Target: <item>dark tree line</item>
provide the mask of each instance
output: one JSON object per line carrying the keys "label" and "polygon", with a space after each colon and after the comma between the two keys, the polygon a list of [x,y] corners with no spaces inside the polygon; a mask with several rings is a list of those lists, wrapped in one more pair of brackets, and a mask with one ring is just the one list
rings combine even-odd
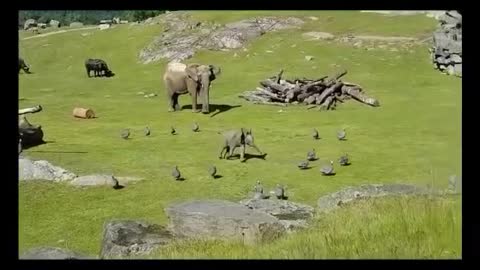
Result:
{"label": "dark tree line", "polygon": [[19,25],[23,26],[24,22],[28,19],[34,19],[41,23],[47,23],[51,20],[57,20],[63,25],[67,25],[73,22],[81,22],[85,24],[98,24],[100,20],[112,19],[114,17],[119,17],[123,20],[134,21],[139,21],[147,19],[147,18],[157,16],[165,11],[159,10],[62,10],[23,10],[19,12]]}

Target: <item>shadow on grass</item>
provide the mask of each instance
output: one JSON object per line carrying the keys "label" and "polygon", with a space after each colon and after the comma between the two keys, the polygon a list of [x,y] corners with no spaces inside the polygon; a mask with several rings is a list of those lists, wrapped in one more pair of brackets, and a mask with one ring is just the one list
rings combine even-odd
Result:
{"label": "shadow on grass", "polygon": [[[218,104],[210,104],[209,107],[210,107],[210,111],[214,113],[209,116],[212,117],[213,117],[221,113],[226,112],[232,109],[237,108],[242,106],[240,105],[236,105]],[[182,111],[184,109],[192,109],[192,105],[191,104],[189,105],[185,105],[181,107]],[[201,108],[201,104],[197,104],[197,108]]]}
{"label": "shadow on grass", "polygon": [[222,175],[216,175],[212,178],[217,179],[219,179],[223,177]]}

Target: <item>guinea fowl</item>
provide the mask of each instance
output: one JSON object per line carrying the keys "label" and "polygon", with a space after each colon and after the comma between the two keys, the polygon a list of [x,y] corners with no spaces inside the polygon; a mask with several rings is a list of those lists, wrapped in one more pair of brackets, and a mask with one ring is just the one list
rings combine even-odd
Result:
{"label": "guinea fowl", "polygon": [[126,140],[129,138],[130,134],[130,130],[128,129],[123,129],[120,134],[121,138],[125,139]]}
{"label": "guinea fowl", "polygon": [[120,185],[118,179],[117,179],[113,176],[112,175],[113,184],[113,188],[116,189],[121,189],[123,186]]}
{"label": "guinea fowl", "polygon": [[172,172],[172,175],[175,180],[180,180],[181,176],[179,169],[178,171],[178,166],[175,166]]}
{"label": "guinea fowl", "polygon": [[174,127],[172,125],[171,130],[171,134],[174,135],[176,134],[176,131]]}
{"label": "guinea fowl", "polygon": [[335,173],[333,165],[333,161],[330,161],[330,164],[328,164],[322,167],[320,170],[323,175],[334,175]]}
{"label": "guinea fowl", "polygon": [[214,179],[216,176],[217,171],[216,166],[212,165],[212,167],[211,165],[209,169],[209,173]]}
{"label": "guinea fowl", "polygon": [[298,167],[299,168],[303,170],[308,168],[309,164],[309,162],[307,161],[303,161],[301,162],[297,165]]}
{"label": "guinea fowl", "polygon": [[309,161],[313,161],[317,159],[315,149],[312,149],[312,151],[309,151],[307,154],[307,160]]}
{"label": "guinea fowl", "polygon": [[277,198],[278,199],[283,200],[285,197],[285,190],[283,186],[284,185],[277,184],[276,187],[275,191],[275,195]]}
{"label": "guinea fowl", "polygon": [[199,131],[199,127],[198,123],[194,123],[193,127],[192,128],[193,133],[194,132],[198,132]]}
{"label": "guinea fowl", "polygon": [[347,154],[343,155],[339,158],[339,163],[341,166],[345,166],[350,165],[350,163],[349,158]]}
{"label": "guinea fowl", "polygon": [[337,131],[337,136],[338,140],[345,140],[346,138],[346,134],[345,129],[341,129],[343,130]]}
{"label": "guinea fowl", "polygon": [[149,127],[145,127],[144,131],[144,135],[146,136],[150,136],[151,132],[151,131]]}
{"label": "guinea fowl", "polygon": [[318,131],[314,128],[313,131],[312,137],[316,140],[318,140],[320,138],[319,135]]}

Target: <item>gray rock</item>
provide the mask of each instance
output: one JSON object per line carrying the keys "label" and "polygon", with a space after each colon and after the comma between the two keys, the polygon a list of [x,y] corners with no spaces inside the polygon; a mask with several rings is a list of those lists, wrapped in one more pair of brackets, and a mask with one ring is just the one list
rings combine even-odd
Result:
{"label": "gray rock", "polygon": [[334,39],[335,36],[333,34],[325,32],[307,32],[302,34],[302,35],[304,38],[308,38],[311,40],[329,40]]}
{"label": "gray rock", "polygon": [[271,241],[281,236],[285,233],[284,227],[277,218],[262,212],[250,209],[241,204],[226,201],[216,200],[207,200],[205,201],[192,201],[173,205],[167,208],[166,212],[169,219],[171,229],[176,235],[190,238],[230,240],[239,240],[246,244],[252,244]]}
{"label": "gray rock", "polygon": [[113,258],[122,258],[141,255],[147,255],[156,249],[166,245],[172,242],[174,238],[173,234],[164,227],[159,225],[151,224],[142,221],[126,220],[117,220],[105,224],[104,229],[101,252],[100,257],[104,259]]}
{"label": "gray rock", "polygon": [[460,64],[462,63],[462,57],[460,55],[456,54],[451,54],[449,58],[449,60],[451,63]]}
{"label": "gray rock", "polygon": [[454,66],[455,74],[456,75],[460,77],[462,76],[462,64],[457,64]]}
{"label": "gray rock", "polygon": [[51,28],[52,27],[60,27],[60,22],[56,20],[50,20],[49,24]]}
{"label": "gray rock", "polygon": [[428,193],[426,189],[412,185],[404,184],[368,184],[355,187],[347,187],[337,192],[320,197],[317,203],[318,207],[318,212],[329,212],[337,208],[346,203],[352,202],[352,201],[365,198],[389,196],[410,195],[418,194],[419,195]]}
{"label": "gray rock", "polygon": [[116,182],[113,176],[112,175],[94,174],[95,175],[91,175],[81,176],[76,178],[71,181],[70,184],[76,186],[105,186],[103,185],[111,186],[115,186]]}
{"label": "gray rock", "polygon": [[68,250],[55,247],[41,247],[37,248],[34,248],[27,251],[20,256],[20,259],[31,260],[57,260],[80,259],[90,259],[87,256]]}
{"label": "gray rock", "polygon": [[453,65],[449,65],[446,70],[447,74],[450,75],[454,75],[455,73],[455,69]]}
{"label": "gray rock", "polygon": [[77,27],[83,27],[84,25],[83,23],[79,22],[72,22],[71,24],[70,22],[70,27],[74,28]]}
{"label": "gray rock", "polygon": [[37,24],[36,20],[32,19],[29,19],[25,21],[24,26],[24,30],[27,30],[33,27],[36,27],[37,25]]}
{"label": "gray rock", "polygon": [[315,211],[313,207],[306,205],[285,200],[263,200],[248,199],[240,201],[240,203],[250,209],[256,210],[270,215],[275,217],[280,220],[308,220],[312,218]]}
{"label": "gray rock", "polygon": [[60,167],[52,165],[52,164],[45,160],[33,161],[29,159],[20,157],[19,160],[19,181],[40,180],[45,180],[59,182],[64,181],[68,181],[73,179],[77,176],[73,173]]}

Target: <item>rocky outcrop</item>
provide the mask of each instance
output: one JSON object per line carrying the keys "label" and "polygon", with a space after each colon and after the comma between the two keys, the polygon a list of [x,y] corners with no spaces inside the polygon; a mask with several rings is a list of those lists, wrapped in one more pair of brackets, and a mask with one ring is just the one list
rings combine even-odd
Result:
{"label": "rocky outcrop", "polygon": [[91,175],[81,176],[76,178],[71,181],[70,184],[76,186],[104,186],[102,185],[114,186],[116,183],[112,175],[100,174],[93,174],[95,175]]}
{"label": "rocky outcrop", "polygon": [[37,26],[37,23],[35,19],[29,19],[25,21],[24,26],[24,30],[28,30],[29,29]]}
{"label": "rocky outcrop", "polygon": [[173,238],[173,234],[164,227],[159,225],[151,224],[146,222],[130,220],[119,220],[115,221],[111,221],[104,226],[104,232],[100,257],[105,259],[112,258],[122,258],[149,254],[154,250],[170,243]]}
{"label": "rocky outcrop", "polygon": [[72,22],[71,24],[70,22],[70,27],[74,28],[77,27],[83,27],[84,25],[83,23],[79,22]]}
{"label": "rocky outcrop", "polygon": [[212,239],[241,241],[246,244],[252,244],[272,241],[285,233],[285,228],[275,217],[259,211],[250,209],[241,204],[226,201],[216,200],[208,200],[204,201],[193,201],[176,204],[165,209],[170,222],[170,228],[176,236],[188,238],[201,239]]}
{"label": "rocky outcrop", "polygon": [[23,181],[36,180],[46,180],[58,182],[64,181],[68,181],[73,179],[77,176],[73,173],[60,167],[53,165],[47,161],[43,160],[33,161],[29,159],[20,157],[19,160],[19,180]]}
{"label": "rocky outcrop", "polygon": [[435,68],[449,75],[462,76],[462,15],[455,11],[450,11],[439,18],[440,26],[433,36],[433,48],[430,50],[433,63]]}
{"label": "rocky outcrop", "polygon": [[266,213],[278,219],[281,224],[283,225],[287,232],[291,232],[297,229],[304,228],[308,227],[308,221],[313,217],[314,213],[314,208],[308,205],[301,204],[285,200],[267,199],[248,199],[240,201],[240,203],[250,209]]}
{"label": "rocky outcrop", "polygon": [[19,257],[20,259],[31,260],[59,260],[80,259],[91,259],[84,255],[68,250],[55,247],[40,247],[38,248],[34,248],[27,251]]}
{"label": "rocky outcrop", "polygon": [[193,56],[197,50],[201,49],[216,50],[226,50],[240,48],[247,42],[268,32],[295,27],[300,25],[304,22],[298,18],[290,17],[285,18],[279,17],[267,17],[250,19],[228,24],[222,27],[218,24],[208,23],[204,23],[192,20],[186,13],[180,12],[171,12],[158,17],[158,22],[165,25],[165,32],[140,52],[139,58],[145,64],[162,59],[166,59],[178,62],[189,58]]}
{"label": "rocky outcrop", "polygon": [[367,184],[361,186],[345,188],[337,192],[320,197],[318,201],[318,212],[329,212],[336,209],[345,204],[357,200],[367,198],[388,196],[411,195],[421,195],[430,193],[427,189],[407,184]]}

